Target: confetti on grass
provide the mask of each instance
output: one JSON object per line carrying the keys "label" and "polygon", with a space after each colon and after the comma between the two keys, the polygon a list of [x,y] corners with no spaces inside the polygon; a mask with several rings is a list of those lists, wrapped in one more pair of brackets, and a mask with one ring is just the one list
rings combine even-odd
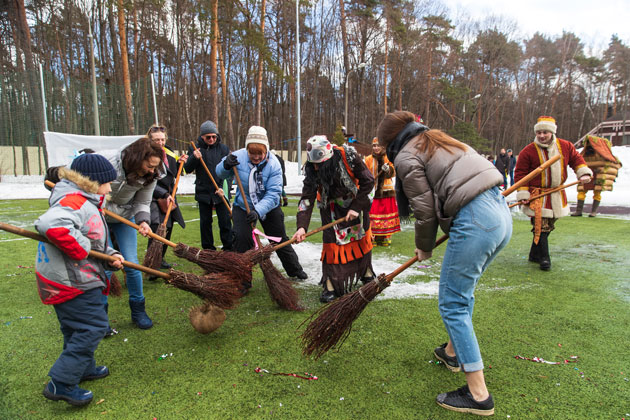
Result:
{"label": "confetti on grass", "polygon": [[262,377],[262,373],[266,373],[271,375],[286,376],[294,377],[306,380],[316,380],[319,378],[307,372],[304,373],[304,375],[299,375],[295,373],[290,373],[272,372],[266,369],[260,368],[261,367],[257,367],[253,370],[257,373],[260,373]]}
{"label": "confetti on grass", "polygon": [[558,365],[572,363],[576,363],[578,360],[578,356],[570,356],[570,358],[565,360],[561,362],[556,362],[548,361],[540,357],[534,357],[532,358],[524,357],[516,354],[515,359],[532,361],[533,362],[548,364],[554,365]]}

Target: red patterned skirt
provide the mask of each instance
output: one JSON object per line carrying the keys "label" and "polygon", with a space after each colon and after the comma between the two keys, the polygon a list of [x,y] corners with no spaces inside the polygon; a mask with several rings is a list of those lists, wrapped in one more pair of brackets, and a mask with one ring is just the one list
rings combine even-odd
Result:
{"label": "red patterned skirt", "polygon": [[369,214],[370,218],[372,235],[377,236],[389,236],[400,231],[400,220],[398,214],[398,210],[395,197],[387,197],[383,198],[378,198],[373,200],[371,209]]}

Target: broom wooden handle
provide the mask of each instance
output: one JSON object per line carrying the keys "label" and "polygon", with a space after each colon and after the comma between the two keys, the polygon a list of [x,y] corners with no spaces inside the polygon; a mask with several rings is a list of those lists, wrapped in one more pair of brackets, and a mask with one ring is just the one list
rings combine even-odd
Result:
{"label": "broom wooden handle", "polygon": [[[526,202],[529,203],[532,201],[550,194],[560,191],[564,189],[580,183],[580,181],[579,180],[574,182],[556,187],[538,195],[529,198]],[[516,202],[509,205],[508,207],[511,208],[515,206],[520,204],[520,202]]]}
{"label": "broom wooden handle", "polygon": [[[139,230],[140,226],[104,208],[102,208],[103,213],[108,216],[137,230]],[[150,231],[148,234],[148,236],[169,246],[175,248],[177,244],[166,239]],[[55,184],[46,179],[45,184],[51,187],[55,187]]]}
{"label": "broom wooden handle", "polygon": [[[395,270],[391,273],[386,276],[386,281],[389,283],[398,275],[403,271],[408,268],[418,260],[417,255],[416,255],[400,266]],[[434,249],[444,242],[449,238],[446,234],[437,239],[435,244]]]}
{"label": "broom wooden handle", "polygon": [[[233,171],[235,175],[235,179],[236,179],[239,190],[243,199],[247,214],[251,213],[250,212],[250,208],[247,199],[247,197],[245,196],[243,187],[238,170],[236,167],[232,167]],[[255,233],[256,240],[260,245],[260,239],[258,234],[256,234]],[[252,223],[252,230],[254,229],[255,225],[256,224]]]}
{"label": "broom wooden handle", "polygon": [[173,200],[169,205],[163,222],[163,226],[166,227],[167,225],[168,220],[174,204],[175,202],[175,198],[181,174],[183,167],[184,162],[180,161],[176,178],[172,194]]}
{"label": "broom wooden handle", "polygon": [[[51,243],[46,237],[34,232],[23,229],[16,226],[0,222],[0,229],[21,236],[48,243]],[[169,279],[172,277],[169,274],[127,261],[122,261],[122,264],[126,267],[137,269],[153,276]],[[110,262],[115,262],[120,260],[115,257],[96,251],[92,250],[88,252],[90,256],[96,258]]]}
{"label": "broom wooden handle", "polygon": [[[217,190],[219,190],[220,189],[212,175],[204,160],[203,159],[203,154],[201,159],[199,159],[203,166],[210,179]],[[221,195],[221,197],[225,205],[230,213],[230,217],[232,215],[232,211],[230,206],[223,195]],[[191,143],[195,151],[198,150],[198,149],[196,145],[192,140]]]}
{"label": "broom wooden handle", "polygon": [[244,193],[244,189],[241,181],[240,176],[236,167],[232,167],[233,171],[235,175],[235,178],[245,206],[246,211],[249,215],[250,211],[250,208],[246,197]]}
{"label": "broom wooden handle", "polygon": [[559,160],[563,156],[560,154],[551,158],[538,167],[528,174],[502,193],[505,196],[507,196],[517,189],[529,182],[530,180],[538,175],[545,170],[554,163]]}
{"label": "broom wooden handle", "polygon": [[[560,159],[561,155],[557,155],[541,165],[517,182],[511,187],[501,193],[505,197],[512,193],[516,189],[524,185],[556,161]],[[418,260],[417,256],[414,256],[391,273],[385,276],[386,283],[391,283],[395,277],[408,268]],[[443,235],[435,242],[434,249],[448,239],[448,235]]]}
{"label": "broom wooden handle", "polygon": [[[334,221],[320,227],[305,234],[305,237],[308,237],[312,235],[332,227],[344,221],[345,221],[345,216]],[[273,251],[277,251],[277,250],[294,243],[298,239],[296,238],[294,239],[290,239],[275,246],[274,245]]]}

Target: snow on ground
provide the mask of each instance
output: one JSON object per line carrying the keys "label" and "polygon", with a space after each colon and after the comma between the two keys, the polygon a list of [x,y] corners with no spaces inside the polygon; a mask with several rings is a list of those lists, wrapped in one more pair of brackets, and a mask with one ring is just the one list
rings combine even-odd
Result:
{"label": "snow on ground", "polygon": [[[50,194],[43,186],[43,176],[21,176],[1,175],[0,184],[0,199],[9,199],[47,198]],[[624,164],[614,185],[614,190],[610,192],[604,192],[602,196],[602,206],[630,206],[630,147],[624,146],[613,147],[613,153]],[[286,162],[287,185],[284,190],[290,194],[300,194],[304,175],[298,173],[298,166],[296,162]],[[194,194],[194,175],[183,175],[178,188],[179,194]],[[570,202],[575,203],[577,199],[577,189],[572,187],[567,189],[567,195]],[[575,181],[575,174],[570,171],[567,183]],[[593,198],[590,192],[587,196],[587,204]],[[508,197],[508,201],[515,200],[515,195]]]}
{"label": "snow on ground", "polygon": [[[416,264],[397,276],[395,280],[378,298],[387,299],[427,297],[436,296],[438,291],[438,279],[436,274],[428,275],[423,271],[424,266]],[[5,199],[20,199],[49,198],[49,192],[43,187],[43,176],[14,176],[2,175],[0,186],[0,198]],[[613,147],[613,154],[619,158],[624,165],[621,169],[612,192],[604,192],[602,196],[602,206],[630,206],[630,147]],[[321,251],[321,245],[307,242],[293,246],[303,266],[309,277],[303,284],[316,287],[321,276],[321,265],[319,258]],[[373,263],[374,270],[377,274],[392,272],[410,257],[398,255],[378,256],[374,254]],[[298,166],[296,162],[286,162],[287,178],[288,184],[284,191],[290,194],[300,194],[304,175],[298,174]],[[194,175],[185,175],[180,180],[178,194],[194,194]],[[567,189],[567,194],[569,201],[575,203],[577,195],[576,187]],[[272,259],[276,266],[282,267],[275,253]],[[575,174],[569,170],[570,174],[567,183],[575,181]],[[587,198],[587,203],[592,202],[592,193],[588,193]],[[515,201],[515,194],[512,194],[507,201]],[[194,219],[186,223],[199,221]],[[190,228],[194,228],[192,223]]]}

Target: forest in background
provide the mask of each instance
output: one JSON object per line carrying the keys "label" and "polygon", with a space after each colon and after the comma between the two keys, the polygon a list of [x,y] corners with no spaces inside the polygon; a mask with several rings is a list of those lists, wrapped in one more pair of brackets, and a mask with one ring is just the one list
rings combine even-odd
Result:
{"label": "forest in background", "polygon": [[[233,149],[242,147],[247,129],[256,123],[267,128],[273,149],[295,148],[297,126],[296,1],[274,0],[5,0],[0,3],[0,114],[4,144],[41,144],[43,125],[39,64],[45,73],[46,109],[51,131],[94,135],[91,82],[90,48],[94,48],[96,81],[99,88],[100,132],[104,135],[143,133],[154,120],[149,74],[154,74],[159,120],[168,127],[169,137],[185,140],[195,139],[200,124],[208,118],[217,122],[225,142]],[[313,134],[325,134],[340,141],[348,86],[348,131],[361,141],[369,144],[384,113],[403,108],[421,116],[430,127],[443,129],[483,153],[495,153],[502,147],[518,150],[533,139],[533,125],[540,114],[556,117],[559,136],[574,142],[609,115],[627,110],[630,76],[630,47],[614,35],[604,51],[593,51],[571,31],[556,37],[538,33],[526,39],[518,39],[516,24],[497,18],[452,22],[440,1],[376,0],[299,1],[301,136],[303,144]],[[29,127],[15,126],[19,112],[26,112]]]}

